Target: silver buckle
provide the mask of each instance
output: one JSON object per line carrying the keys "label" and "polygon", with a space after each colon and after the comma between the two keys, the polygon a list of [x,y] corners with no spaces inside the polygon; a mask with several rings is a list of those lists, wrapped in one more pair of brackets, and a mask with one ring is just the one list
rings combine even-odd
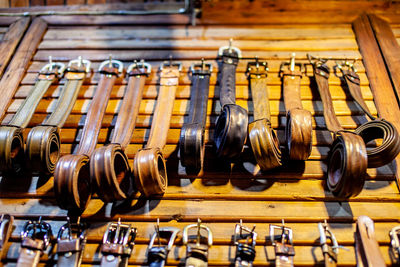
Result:
{"label": "silver buckle", "polygon": [[227,46],[223,46],[219,48],[218,52],[218,56],[223,56],[223,52],[228,49],[230,54],[232,52],[232,50],[236,52],[238,56],[238,58],[241,58],[242,57],[241,50],[239,48],[232,46],[233,39],[231,38],[229,41],[229,45]]}
{"label": "silver buckle", "polygon": [[[211,63],[206,63],[204,62],[204,58],[202,58],[201,61],[201,63],[192,63],[189,69],[189,73],[190,72],[193,74],[199,74],[212,73],[213,67]],[[206,68],[207,66],[208,70],[206,70]],[[199,68],[201,69],[196,69]]]}
{"label": "silver buckle", "polygon": [[299,66],[301,74],[305,72],[305,67],[303,63],[296,63],[295,60],[295,53],[292,53],[291,58],[289,62],[282,62],[280,66],[280,72],[283,72],[285,66],[289,66],[289,70],[293,72],[295,70],[295,66]]}
{"label": "silver buckle", "polygon": [[67,217],[67,223],[62,226],[61,227],[58,233],[57,237],[57,241],[64,240],[72,240],[74,234],[78,239],[83,240],[86,238],[86,226],[85,224],[80,222],[80,217],[78,217],[78,219],[76,223],[71,223],[69,217]]}
{"label": "silver buckle", "polygon": [[342,73],[345,68],[351,70],[356,73],[357,71],[357,70],[354,65],[354,64],[357,60],[358,59],[349,60],[345,59],[341,61],[336,61],[336,67],[342,71]]}
{"label": "silver buckle", "polygon": [[164,227],[160,228],[159,225],[159,219],[157,219],[157,223],[155,226],[155,231],[152,236],[149,243],[148,250],[149,252],[154,246],[154,244],[157,237],[158,241],[158,246],[161,247],[161,236],[167,236],[168,243],[167,244],[166,249],[168,253],[171,250],[177,236],[177,235],[180,231],[181,230],[175,227]]}
{"label": "silver buckle", "polygon": [[400,232],[400,226],[395,226],[397,227],[392,228],[389,234],[390,234],[391,242],[391,246],[393,251],[396,255],[397,259],[400,255],[400,242],[399,238]]}
{"label": "silver buckle", "polygon": [[318,227],[320,235],[320,244],[322,248],[323,253],[330,253],[329,245],[328,245],[327,241],[331,239],[332,244],[331,249],[334,255],[331,255],[336,258],[339,252],[339,246],[335,236],[329,228],[325,219],[324,223],[318,223]]}
{"label": "silver buckle", "polygon": [[80,68],[83,65],[85,68],[85,73],[89,73],[90,72],[91,62],[91,61],[84,59],[83,60],[81,56],[79,56],[78,59],[70,60],[67,66],[68,68],[75,64]]}
{"label": "silver buckle", "polygon": [[110,55],[109,59],[102,62],[100,65],[98,69],[99,72],[101,72],[106,65],[111,68],[115,66],[117,66],[118,72],[120,74],[122,74],[123,70],[123,63],[121,61],[112,59],[112,56]]}
{"label": "silver buckle", "polygon": [[256,226],[254,225],[252,229],[249,228],[245,226],[243,226],[242,221],[243,220],[240,220],[240,224],[236,224],[235,226],[234,243],[236,246],[239,245],[239,241],[241,240],[245,240],[245,244],[251,244],[251,245],[253,248],[256,244],[257,233],[254,231]]}
{"label": "silver buckle", "polygon": [[207,233],[207,243],[208,247],[211,247],[213,243],[213,237],[210,228],[202,224],[200,219],[199,218],[197,224],[193,224],[185,226],[183,230],[182,239],[182,243],[185,245],[187,245],[189,241],[189,230],[193,228],[197,228],[196,241],[196,245],[199,246],[201,242],[201,237],[202,237],[201,233],[201,229],[204,229]]}
{"label": "silver buckle", "polygon": [[108,224],[107,230],[105,232],[103,236],[103,244],[119,244],[127,247],[131,247],[134,245],[134,241],[136,237],[137,231],[137,229],[133,227],[129,224],[122,224],[119,218],[117,223],[113,222]]}
{"label": "silver buckle", "polygon": [[50,239],[52,235],[51,225],[43,221],[42,220],[41,216],[38,221],[33,221],[29,220],[25,225],[22,232],[21,233],[21,239],[24,240],[27,238],[35,239],[39,239],[43,240],[43,250],[46,250],[50,242]]}
{"label": "silver buckle", "polygon": [[65,69],[65,64],[60,62],[53,62],[52,60],[52,56],[49,56],[49,63],[43,66],[39,72],[39,74],[45,75],[48,74],[55,74],[58,76],[62,76],[63,73]]}
{"label": "silver buckle", "polygon": [[288,243],[291,245],[293,245],[293,236],[292,229],[285,226],[284,224],[284,220],[282,220],[282,225],[271,225],[269,226],[270,238],[271,241],[273,246],[276,246],[275,237],[275,230],[280,230],[281,232],[281,238],[280,240],[282,244],[286,244]]}
{"label": "silver buckle", "polygon": [[144,60],[142,60],[139,62],[138,63],[135,59],[134,63],[130,64],[127,69],[128,76],[133,69],[145,68],[146,72],[142,74],[150,74],[152,69],[151,64],[144,62]]}
{"label": "silver buckle", "polygon": [[[246,74],[249,75],[256,75],[258,79],[259,78],[262,76],[267,76],[267,72],[269,71],[268,64],[266,61],[259,61],[258,57],[256,55],[255,59],[256,60],[252,62],[248,62],[246,70]],[[254,68],[257,70],[253,71],[253,69]],[[261,72],[262,71],[264,72]]]}

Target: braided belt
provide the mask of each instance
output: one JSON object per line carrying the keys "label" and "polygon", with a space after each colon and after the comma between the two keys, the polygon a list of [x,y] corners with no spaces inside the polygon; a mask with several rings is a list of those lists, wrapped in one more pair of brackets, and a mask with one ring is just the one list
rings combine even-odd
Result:
{"label": "braided belt", "polygon": [[251,229],[242,225],[242,221],[241,219],[240,224],[236,224],[235,229],[234,239],[234,243],[236,246],[235,267],[252,267],[256,254],[255,247],[256,243],[257,233],[253,230],[255,230],[255,226]]}
{"label": "braided belt", "polygon": [[228,159],[235,159],[241,152],[247,136],[248,118],[247,110],[235,104],[236,94],[235,82],[236,78],[236,69],[239,59],[241,56],[241,51],[237,48],[230,45],[227,47],[221,47],[219,50],[219,54],[222,58],[222,64],[220,88],[220,101],[222,109],[221,113],[216,122],[214,136],[214,140],[216,148],[217,157]]}
{"label": "braided belt", "polygon": [[[304,70],[304,65],[300,63],[295,63],[295,55],[293,52],[291,61],[282,63],[280,69],[280,74],[283,80],[283,90],[286,115],[286,121],[285,134],[289,157],[292,160],[307,160],[311,153],[312,145],[312,116],[310,111],[304,109],[301,102],[300,83]],[[300,66],[300,70],[295,70],[296,65]],[[288,66],[287,70],[284,66]]]}
{"label": "braided belt", "polygon": [[[110,95],[112,89],[116,79],[123,71],[123,64],[119,61],[110,59],[105,61],[100,65],[99,70],[101,77],[86,117],[85,124],[80,142],[77,151],[74,155],[64,155],[57,163],[54,175],[54,189],[57,201],[60,207],[68,210],[74,213],[81,213],[86,207],[91,197],[92,190],[92,186],[90,181],[89,158],[95,148],[102,121]],[[115,64],[118,68],[114,67]]]}
{"label": "braided belt", "polygon": [[[280,267],[293,267],[294,265],[293,260],[295,252],[293,245],[293,238],[292,229],[283,225],[270,225],[269,229],[271,242],[275,249],[275,266]],[[276,235],[280,238],[275,238],[275,230],[281,231],[279,235]]]}
{"label": "braided belt", "polygon": [[86,76],[86,74],[90,72],[90,61],[80,58],[72,60],[69,63],[64,75],[67,80],[59,98],[53,113],[40,125],[32,128],[28,135],[26,143],[25,156],[27,160],[27,166],[32,172],[49,175],[54,173],[55,167],[60,155],[60,149],[61,145],[59,132],[71,111],[76,100],[80,89]]}
{"label": "braided belt", "polygon": [[98,195],[104,202],[112,202],[118,200],[123,200],[131,196],[134,191],[134,187],[131,170],[128,162],[128,158],[124,151],[129,144],[131,140],[135,126],[135,122],[138,114],[147,75],[151,72],[151,65],[143,62],[137,63],[135,62],[128,67],[127,72],[129,79],[119,113],[117,119],[113,136],[110,144],[97,149],[93,153],[90,163],[90,174],[93,181],[95,181]]}
{"label": "braided belt", "polygon": [[[204,134],[206,121],[208,101],[210,78],[212,71],[212,64],[204,64],[204,59],[201,64],[195,64],[191,66],[192,80],[192,90],[190,102],[190,110],[188,122],[183,125],[180,135],[180,156],[181,164],[186,168],[186,172],[198,173],[202,168],[204,157]],[[205,69],[207,65],[209,69]]]}
{"label": "braided belt", "polygon": [[28,96],[21,105],[12,119],[7,125],[2,125],[0,128],[0,171],[4,172],[11,171],[19,172],[25,165],[24,154],[24,141],[22,133],[24,128],[27,126],[35,110],[41,99],[53,82],[61,76],[64,70],[64,64],[57,62],[51,62],[51,56],[50,59],[50,63],[46,64],[40,71],[35,85]]}
{"label": "braided belt", "polygon": [[[152,236],[148,247],[147,254],[147,259],[148,257],[147,263],[149,267],[164,267],[167,260],[168,254],[172,248],[176,238],[180,230],[174,227],[164,227],[160,228],[157,222],[156,230]],[[167,245],[161,245],[161,239],[165,238],[167,241]],[[158,241],[158,246],[154,244],[157,237]]]}
{"label": "braided belt", "polygon": [[[208,253],[209,247],[211,247],[213,243],[213,239],[212,234],[210,228],[200,223],[202,222],[198,218],[198,223],[185,226],[183,230],[182,238],[182,242],[186,247],[186,256],[185,267],[208,267]],[[196,238],[196,242],[190,242],[195,240],[189,240],[189,233],[190,229],[196,229],[197,231]],[[201,230],[204,230],[207,234],[204,236],[201,235]],[[200,242],[205,239],[208,240],[206,244]]]}
{"label": "braided belt", "polygon": [[[258,164],[263,171],[278,167],[282,165],[281,158],[281,153],[279,145],[279,141],[274,130],[271,125],[270,118],[270,111],[267,81],[267,72],[268,68],[266,62],[259,62],[257,59],[256,62],[249,62],[247,68],[248,80],[249,78],[254,110],[254,121],[250,123],[248,127],[249,133],[249,137],[253,153]],[[264,69],[264,73],[261,69],[262,66]]]}
{"label": "braided belt", "polygon": [[[337,266],[337,262],[338,250],[339,248],[337,240],[325,221],[324,223],[319,223],[318,226],[319,231],[320,235],[320,245],[323,253],[325,266],[328,267],[335,267]],[[330,241],[332,245],[328,245],[328,240]]]}
{"label": "braided belt", "polygon": [[14,217],[8,214],[2,214],[0,221],[0,258],[1,260],[4,252],[5,252],[4,249],[6,248],[13,229],[13,227]]}
{"label": "braided belt", "polygon": [[163,194],[165,192],[167,185],[167,177],[166,164],[162,150],[166,143],[175,97],[176,90],[179,82],[179,73],[181,69],[181,63],[172,64],[170,61],[168,66],[162,64],[160,68],[161,72],[160,77],[160,86],[159,93],[151,127],[149,139],[145,148],[138,151],[138,152],[134,160],[134,169],[135,183],[139,191],[146,196]]}

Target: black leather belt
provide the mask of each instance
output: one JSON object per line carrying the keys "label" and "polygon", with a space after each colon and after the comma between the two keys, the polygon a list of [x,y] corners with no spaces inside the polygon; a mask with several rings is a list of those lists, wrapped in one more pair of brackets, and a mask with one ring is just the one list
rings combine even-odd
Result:
{"label": "black leather belt", "polygon": [[[270,239],[275,250],[275,266],[279,267],[283,266],[284,267],[293,267],[294,265],[293,260],[295,252],[293,245],[293,238],[292,229],[285,226],[283,222],[282,225],[270,225],[269,229],[270,235]],[[275,233],[275,231],[281,231],[277,236]]]}
{"label": "black leather belt", "polygon": [[1,216],[0,223],[0,260],[1,260],[4,253],[5,248],[7,245],[12,232],[13,227],[14,217],[8,214],[4,214]]}
{"label": "black leather belt", "polygon": [[242,221],[240,221],[240,224],[236,224],[235,228],[234,239],[234,243],[236,247],[235,267],[252,267],[256,254],[255,247],[256,243],[257,233],[253,230],[255,230],[255,226],[251,229],[242,225]]}
{"label": "black leather belt", "polygon": [[[337,258],[339,246],[337,241],[334,235],[330,229],[329,228],[326,221],[323,223],[319,223],[318,226],[319,231],[320,235],[320,245],[323,253],[324,259],[324,263],[326,267],[333,267],[337,266]],[[328,243],[329,241],[331,245]]]}
{"label": "black leather belt", "polygon": [[219,54],[222,58],[222,63],[220,87],[220,101],[222,110],[220,115],[217,120],[214,135],[214,140],[216,147],[216,152],[218,157],[230,160],[235,159],[241,152],[247,136],[248,118],[247,110],[235,104],[236,96],[235,84],[236,76],[236,69],[241,53],[239,49],[235,47],[231,47],[231,42],[228,47],[221,47],[219,50]]}
{"label": "black leather belt", "polygon": [[[164,267],[167,260],[168,254],[171,249],[180,230],[174,227],[165,227],[159,228],[158,224],[157,222],[156,230],[152,236],[148,248],[148,255],[147,253],[149,267]],[[161,245],[161,238],[168,240],[167,245]],[[158,246],[154,244],[157,238],[158,242]]]}
{"label": "black leather belt", "polygon": [[182,127],[180,135],[180,157],[181,163],[186,169],[186,173],[198,173],[202,168],[204,156],[204,135],[207,113],[207,112],[210,78],[212,71],[212,65],[204,63],[203,59],[201,64],[193,64],[190,69],[192,76],[192,86],[190,102],[190,108],[188,121]]}
{"label": "black leather belt", "polygon": [[[185,226],[183,230],[182,239],[183,244],[186,245],[186,256],[185,267],[208,267],[208,249],[212,246],[213,240],[212,233],[210,229],[206,226],[201,223],[200,218],[197,224],[193,224]],[[189,229],[196,229],[197,231],[195,242],[192,242],[195,240],[189,240]],[[207,234],[204,236],[200,234],[202,229],[206,231]],[[207,239],[207,243],[201,243],[202,239]]]}

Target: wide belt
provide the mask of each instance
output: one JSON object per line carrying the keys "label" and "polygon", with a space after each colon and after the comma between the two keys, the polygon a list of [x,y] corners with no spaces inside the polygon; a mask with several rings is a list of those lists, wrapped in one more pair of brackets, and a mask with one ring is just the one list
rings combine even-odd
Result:
{"label": "wide belt", "polygon": [[[164,267],[167,260],[168,254],[171,249],[180,230],[174,227],[164,227],[160,228],[157,222],[156,230],[153,234],[150,241],[147,252],[147,264],[151,267]],[[167,245],[161,245],[161,239],[167,239]],[[158,245],[155,245],[156,238]]]}
{"label": "wide belt", "polygon": [[[320,244],[323,254],[324,259],[324,263],[326,267],[336,267],[337,265],[337,260],[338,250],[339,248],[338,243],[334,235],[328,226],[326,221],[323,223],[319,223],[318,226],[319,231],[320,235]],[[331,245],[328,243],[329,241]]]}
{"label": "wide belt", "polygon": [[[204,156],[204,135],[207,113],[207,112],[210,78],[212,71],[212,64],[204,64],[204,59],[201,64],[194,64],[191,66],[192,80],[192,84],[189,114],[188,121],[184,124],[181,130],[179,143],[181,164],[185,167],[187,173],[198,173],[202,168]],[[209,69],[205,69],[207,65]]]}
{"label": "wide belt", "polygon": [[[294,265],[293,260],[295,253],[293,245],[293,240],[292,229],[283,225],[270,225],[270,238],[275,251],[275,266],[280,267],[282,266],[287,267],[293,267]],[[275,231],[280,231],[280,235],[275,235]]]}
{"label": "wide belt", "polygon": [[[328,157],[327,184],[330,191],[335,195],[343,198],[354,196],[360,193],[364,185],[367,166],[367,153],[365,144],[362,138],[357,134],[349,131],[345,131],[341,126],[335,114],[331,95],[329,91],[329,85],[328,81],[329,75],[329,69],[323,60],[319,59],[312,63],[314,71],[314,75],[321,98],[322,99],[324,116],[328,131],[332,132],[334,136],[334,140],[331,145]],[[312,58],[309,56],[311,62]]]}
{"label": "wide belt", "polygon": [[64,76],[67,80],[62,90],[53,113],[43,122],[39,125],[32,128],[28,135],[26,143],[25,156],[27,160],[27,167],[31,172],[49,175],[54,173],[55,167],[60,155],[60,149],[61,145],[60,138],[60,131],[71,111],[77,98],[80,89],[87,74],[90,70],[90,61],[79,58],[69,62]]}
{"label": "wide belt", "polygon": [[24,141],[22,131],[28,124],[37,106],[45,93],[54,81],[60,77],[64,70],[64,64],[57,62],[52,62],[50,56],[50,63],[46,64],[40,71],[35,85],[28,96],[20,106],[10,122],[0,127],[0,171],[4,172],[11,171],[19,172],[25,166],[24,153]]}
{"label": "wide belt", "polygon": [[242,225],[242,220],[240,220],[240,224],[236,224],[235,228],[234,239],[234,243],[236,247],[236,253],[234,267],[252,267],[256,254],[255,247],[256,243],[257,233],[253,230],[255,230],[255,225],[251,230],[247,227]]}
{"label": "wide belt", "polygon": [[130,143],[135,126],[135,122],[138,114],[147,75],[151,72],[151,65],[143,62],[138,63],[136,62],[128,66],[127,73],[129,77],[127,85],[115,126],[114,133],[110,144],[97,149],[93,153],[90,163],[90,175],[92,179],[96,184],[98,196],[105,202],[111,202],[119,200],[123,200],[131,196],[134,191],[134,182],[131,170],[125,150]]}
{"label": "wide belt", "polygon": [[249,79],[254,109],[254,121],[249,124],[248,129],[250,142],[255,159],[262,170],[269,170],[278,167],[282,165],[281,156],[281,151],[279,145],[279,141],[275,132],[271,125],[270,118],[271,120],[270,111],[267,81],[267,62],[259,62],[258,59],[254,62],[249,62],[247,67],[248,79]]}
{"label": "wide belt", "polygon": [[[303,108],[301,100],[300,84],[304,69],[304,65],[300,63],[295,63],[295,55],[293,52],[291,60],[288,64],[287,62],[282,63],[280,71],[283,81],[283,91],[286,114],[286,121],[285,134],[287,145],[289,159],[294,160],[307,160],[311,153],[312,143],[312,117],[311,112]],[[300,70],[295,70],[295,65],[299,65]],[[288,65],[288,69],[284,67]]]}
{"label": "wide belt", "polygon": [[[103,118],[112,88],[118,75],[122,73],[123,65],[120,61],[110,59],[105,61],[100,65],[99,70],[101,77],[86,117],[85,124],[80,142],[76,153],[61,157],[57,163],[54,175],[54,190],[58,204],[61,208],[66,209],[73,213],[80,214],[86,207],[91,197],[92,189],[90,178],[89,159],[97,143],[97,140]],[[114,68],[115,64],[119,68]]]}
{"label": "wide belt", "polygon": [[161,64],[160,85],[159,93],[151,127],[149,139],[145,148],[138,151],[134,160],[134,169],[135,183],[139,191],[146,196],[163,194],[165,192],[167,185],[167,177],[166,164],[162,150],[166,144],[168,131],[170,126],[170,121],[174,104],[175,96],[179,81],[179,73],[181,69],[181,63],[170,63]]}
{"label": "wide belt", "polygon": [[218,157],[230,160],[237,158],[242,151],[247,137],[248,119],[247,111],[243,108],[235,104],[236,94],[235,82],[236,78],[236,69],[240,56],[240,51],[237,47],[232,47],[230,42],[229,47],[221,47],[219,50],[219,54],[222,58],[222,63],[220,87],[220,101],[222,110],[220,115],[217,119],[214,134],[214,140],[216,148],[216,152]]}
{"label": "wide belt", "polygon": [[[197,224],[193,224],[185,226],[183,230],[182,239],[183,244],[186,245],[186,254],[185,267],[208,267],[208,249],[212,246],[213,242],[212,232],[211,232],[210,228],[202,224],[199,218]],[[196,235],[190,235],[189,232],[192,229],[196,229]],[[205,236],[201,234],[201,230],[203,230],[207,233]],[[200,243],[204,239],[208,241],[205,243]],[[194,240],[188,237],[195,236]]]}
{"label": "wide belt", "polygon": [[357,266],[362,267],[377,267],[386,266],[385,261],[382,255],[380,250],[379,245],[376,239],[374,229],[374,222],[369,217],[365,216],[361,216],[357,218],[355,237],[356,258],[357,262]]}
{"label": "wide belt", "polygon": [[0,260],[1,260],[5,251],[5,247],[6,248],[13,229],[13,227],[14,217],[8,214],[2,214],[0,221]]}

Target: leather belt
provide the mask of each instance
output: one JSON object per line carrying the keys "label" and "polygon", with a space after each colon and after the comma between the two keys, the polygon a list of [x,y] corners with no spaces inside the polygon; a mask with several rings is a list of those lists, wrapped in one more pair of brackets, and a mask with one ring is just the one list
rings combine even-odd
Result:
{"label": "leather belt", "polygon": [[139,191],[146,196],[157,195],[163,194],[165,192],[167,185],[167,177],[166,164],[162,150],[165,145],[167,140],[167,136],[175,98],[175,94],[179,83],[179,73],[181,70],[181,63],[172,63],[171,61],[168,63],[163,63],[160,67],[161,72],[160,77],[160,86],[159,93],[151,127],[149,139],[145,148],[138,151],[134,160],[134,169],[135,183]]}
{"label": "leather belt", "polygon": [[120,218],[117,223],[110,223],[103,237],[103,243],[101,247],[102,257],[100,267],[124,267],[128,266],[128,261],[133,249],[136,236],[137,232],[137,229],[132,227],[130,224],[121,224]]}
{"label": "leather belt", "polygon": [[267,81],[267,70],[268,72],[267,62],[259,62],[257,58],[255,62],[249,62],[247,68],[247,73],[250,84],[251,91],[254,109],[254,121],[249,124],[248,128],[251,147],[256,160],[261,169],[265,171],[271,169],[278,167],[282,165],[281,156],[281,151],[279,145],[279,141],[274,130],[271,125],[270,118],[270,111]]}
{"label": "leather belt", "polygon": [[138,114],[147,75],[151,72],[151,65],[143,62],[138,63],[136,62],[128,66],[127,73],[129,77],[127,86],[117,119],[112,139],[110,144],[97,149],[93,153],[90,163],[90,175],[92,179],[96,184],[98,195],[105,203],[120,200],[124,200],[132,195],[135,187],[133,183],[132,175],[127,156],[124,151],[130,143],[135,126],[136,118]]}
{"label": "leather belt", "polygon": [[334,135],[334,140],[330,148],[328,156],[328,167],[327,176],[328,174],[327,184],[329,189],[335,196],[342,197],[349,197],[354,196],[360,193],[364,184],[367,166],[367,153],[364,141],[358,134],[344,130],[341,126],[335,114],[331,95],[329,91],[329,85],[328,81],[329,75],[329,67],[325,64],[326,60],[317,59],[314,63],[312,58],[309,54],[309,59],[313,66],[314,71],[314,75],[321,98],[322,99],[324,116],[327,127]]}
{"label": "leather belt", "polygon": [[400,237],[399,239],[400,231],[400,226],[395,226],[397,227],[393,227],[390,232],[391,244],[390,254],[392,258],[395,263],[399,263],[400,261]]}
{"label": "leather belt", "polygon": [[[336,267],[337,265],[337,259],[339,247],[338,243],[334,235],[328,226],[326,221],[323,223],[319,223],[318,226],[319,231],[320,235],[320,245],[323,253],[325,266],[328,267]],[[330,241],[331,245],[328,244],[328,241]]]}
{"label": "leather belt", "polygon": [[382,255],[380,250],[379,245],[375,237],[374,226],[374,222],[367,216],[360,216],[357,220],[356,226],[355,239],[355,244],[356,254],[357,266],[364,267],[371,267],[386,266],[385,261]]}
{"label": "leather belt", "polygon": [[240,224],[236,224],[235,229],[234,239],[234,243],[236,247],[235,267],[252,267],[256,254],[255,247],[256,243],[257,233],[253,230],[255,230],[255,226],[251,229],[242,225],[242,221],[241,219]]}
{"label": "leather belt", "polygon": [[[282,63],[280,69],[280,74],[283,80],[283,90],[286,115],[286,121],[285,134],[287,145],[289,158],[292,160],[307,160],[311,153],[312,145],[312,116],[310,111],[303,109],[300,90],[300,83],[304,70],[304,65],[301,63],[295,63],[295,55],[293,52],[291,61]],[[299,66],[300,70],[295,70],[295,65]],[[284,67],[288,65],[288,69]]]}
{"label": "leather belt", "polygon": [[242,151],[247,137],[248,119],[248,114],[245,109],[235,104],[236,96],[235,84],[236,76],[236,69],[241,53],[239,49],[231,46],[231,39],[229,47],[220,47],[219,52],[219,56],[222,57],[222,63],[220,87],[220,101],[222,110],[220,115],[217,119],[214,134],[214,140],[216,148],[216,152],[218,157],[230,160],[237,158]]}
{"label": "leather belt", "polygon": [[[185,226],[183,230],[182,239],[183,244],[186,245],[186,254],[185,267],[208,267],[208,249],[212,246],[213,242],[212,232],[211,232],[210,228],[200,223],[202,222],[198,218],[198,223]],[[189,240],[189,229],[196,229],[197,231],[196,238],[196,242],[192,242],[195,240]],[[202,237],[201,233],[202,229],[206,231],[207,235]],[[202,244],[200,241],[204,239],[208,240],[206,244]]]}
{"label": "leather belt", "polygon": [[57,253],[58,257],[57,264],[58,267],[68,267],[73,266],[77,267],[81,265],[82,258],[83,254],[83,250],[85,246],[86,242],[86,225],[80,222],[80,216],[76,223],[71,223],[68,217],[68,222],[61,227],[58,233],[57,242]]}
{"label": "leather belt", "polygon": [[[54,189],[57,201],[61,208],[69,210],[70,212],[79,214],[83,212],[87,205],[91,197],[92,189],[90,178],[89,159],[97,143],[97,140],[103,118],[110,95],[112,89],[116,79],[123,71],[123,64],[119,61],[110,59],[105,61],[100,65],[99,70],[101,77],[86,117],[85,124],[80,142],[76,153],[61,157],[57,163],[54,175]],[[114,67],[115,64],[118,68]]]}
{"label": "leather belt", "polygon": [[[147,252],[148,262],[149,267],[164,267],[167,260],[168,254],[171,249],[180,230],[174,227],[164,227],[160,228],[157,222],[156,230],[153,234],[150,241]],[[161,239],[166,237],[167,241],[167,245],[161,245]],[[156,239],[158,239],[158,246],[154,245]]]}
{"label": "leather belt", "polygon": [[7,245],[12,232],[13,227],[14,217],[8,214],[2,214],[0,221],[0,262],[3,257],[4,251]]}
{"label": "leather belt", "polygon": [[[198,173],[202,168],[204,156],[204,135],[207,113],[207,112],[210,78],[212,71],[212,64],[205,64],[203,59],[201,64],[193,64],[190,69],[192,76],[192,89],[190,101],[190,111],[188,121],[182,127],[180,135],[180,157],[181,163],[186,169],[186,173]],[[209,69],[205,69],[207,65]]]}
{"label": "leather belt", "polygon": [[[275,249],[275,266],[279,267],[282,266],[286,267],[290,267],[294,266],[293,260],[295,252],[293,245],[293,238],[292,229],[285,226],[283,222],[282,225],[270,225],[269,229],[271,242]],[[275,232],[276,230],[280,231],[279,237],[277,240],[275,237]]]}
{"label": "leather belt", "polygon": [[53,113],[43,122],[39,125],[32,128],[28,135],[26,143],[25,155],[27,160],[27,166],[29,170],[35,173],[39,173],[49,175],[54,173],[55,167],[60,155],[60,149],[61,145],[60,140],[60,130],[65,122],[73,107],[78,95],[80,89],[86,76],[86,74],[90,72],[90,61],[80,58],[71,61],[68,64],[67,68],[64,73],[64,76],[67,80],[62,90]]}
{"label": "leather belt", "polygon": [[57,62],[52,62],[50,56],[50,62],[43,67],[40,71],[35,85],[28,96],[20,106],[10,122],[0,127],[0,171],[4,172],[11,171],[18,172],[25,166],[24,153],[24,141],[22,133],[23,129],[27,126],[35,110],[41,99],[51,84],[61,76],[65,68],[64,64]]}
{"label": "leather belt", "polygon": [[34,267],[38,265],[40,258],[42,254],[47,248],[50,242],[52,234],[51,227],[49,223],[43,222],[40,217],[38,221],[29,221],[25,224],[24,229],[21,234],[22,241],[20,254],[17,263],[16,267]]}

